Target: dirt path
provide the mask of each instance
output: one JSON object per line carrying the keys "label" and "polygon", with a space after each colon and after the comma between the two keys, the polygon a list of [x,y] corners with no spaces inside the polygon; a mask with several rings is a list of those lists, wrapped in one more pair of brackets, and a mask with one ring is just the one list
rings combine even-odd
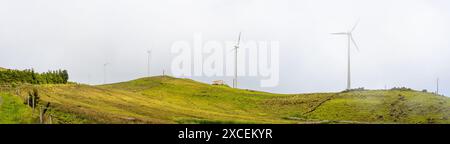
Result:
{"label": "dirt path", "polygon": [[295,117],[288,117],[288,119],[293,120],[303,121],[298,123],[299,124],[315,124],[332,123],[336,123],[340,124],[338,123],[345,124],[372,124],[369,122],[354,121],[344,120],[327,120],[311,119],[307,119]]}
{"label": "dirt path", "polygon": [[340,94],[335,94],[333,95],[332,95],[323,101],[319,103],[319,104],[315,106],[311,109],[308,111],[302,114],[304,115],[314,112],[315,110],[326,102],[330,100],[339,95]]}
{"label": "dirt path", "polygon": [[399,97],[394,101],[390,104],[389,111],[389,115],[393,118],[394,122],[400,121],[401,120],[406,117],[407,117],[407,107],[404,103],[405,99],[405,97],[401,95],[399,95]]}

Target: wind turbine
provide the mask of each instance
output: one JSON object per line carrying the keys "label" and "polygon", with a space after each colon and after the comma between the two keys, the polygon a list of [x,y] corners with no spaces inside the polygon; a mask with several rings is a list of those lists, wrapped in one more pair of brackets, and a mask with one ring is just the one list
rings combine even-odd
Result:
{"label": "wind turbine", "polygon": [[439,78],[437,78],[436,85],[437,86],[436,90],[436,94],[439,95]]}
{"label": "wind turbine", "polygon": [[238,50],[240,43],[241,36],[241,32],[239,32],[239,34],[238,39],[236,44],[232,50],[234,50],[235,54],[235,68],[233,83],[233,88],[237,88],[237,69],[238,65],[237,67],[238,62],[237,64],[238,54]]}
{"label": "wind turbine", "polygon": [[106,84],[106,68],[108,64],[109,66],[109,63],[105,63],[103,64],[104,68],[103,70],[105,71],[103,71],[104,73],[103,77],[104,76],[103,84]]}
{"label": "wind turbine", "polygon": [[347,82],[347,90],[350,90],[351,88],[351,56],[350,58],[351,52],[351,46],[352,42],[353,44],[358,51],[359,51],[359,48],[354,39],[352,35],[352,32],[355,30],[359,23],[359,19],[355,24],[352,29],[348,30],[347,32],[331,33],[333,35],[346,35],[348,40],[348,65]]}
{"label": "wind turbine", "polygon": [[148,55],[148,63],[147,68],[148,66],[148,71],[147,74],[148,72],[148,77],[150,77],[150,66],[151,52],[153,51],[149,50],[147,51]]}

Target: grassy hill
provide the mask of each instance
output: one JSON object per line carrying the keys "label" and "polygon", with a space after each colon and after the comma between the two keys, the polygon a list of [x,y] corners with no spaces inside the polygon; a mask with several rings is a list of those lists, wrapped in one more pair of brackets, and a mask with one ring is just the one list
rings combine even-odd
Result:
{"label": "grassy hill", "polygon": [[4,71],[8,69],[0,67],[0,71]]}
{"label": "grassy hill", "polygon": [[107,85],[95,86],[76,84],[52,85],[24,85],[1,89],[2,94],[24,100],[31,89],[38,89],[40,97],[40,105],[50,104],[50,108],[45,117],[47,124],[50,118],[51,123],[450,123],[450,98],[411,90],[388,90],[356,91],[337,93],[291,94],[276,94],[249,90],[235,89],[224,86],[216,86],[185,79],[163,76],[144,78],[131,81]]}

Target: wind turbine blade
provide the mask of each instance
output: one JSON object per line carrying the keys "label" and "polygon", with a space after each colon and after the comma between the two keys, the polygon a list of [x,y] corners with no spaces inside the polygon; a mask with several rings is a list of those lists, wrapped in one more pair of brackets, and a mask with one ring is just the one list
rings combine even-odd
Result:
{"label": "wind turbine blade", "polygon": [[329,34],[336,35],[347,35],[349,33],[344,32],[340,32],[338,33],[331,33]]}
{"label": "wind turbine blade", "polygon": [[352,42],[358,51],[360,51],[360,50],[357,44],[353,38],[353,36],[350,36],[350,38]]}
{"label": "wind turbine blade", "polygon": [[353,27],[350,32],[353,32],[356,28],[358,25],[360,20],[358,19]]}
{"label": "wind turbine blade", "polygon": [[240,31],[238,37],[237,42],[233,49],[230,50],[230,52],[232,52],[238,49],[240,44],[241,34],[241,33]]}
{"label": "wind turbine blade", "polygon": [[239,32],[239,34],[237,42],[237,46],[239,47],[241,36],[241,32]]}

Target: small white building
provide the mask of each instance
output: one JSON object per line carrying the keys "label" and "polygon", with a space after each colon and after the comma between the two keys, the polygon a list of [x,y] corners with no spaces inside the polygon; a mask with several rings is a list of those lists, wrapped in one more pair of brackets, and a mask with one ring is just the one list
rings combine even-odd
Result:
{"label": "small white building", "polygon": [[212,85],[225,85],[225,82],[222,80],[214,80],[213,82],[212,80]]}

